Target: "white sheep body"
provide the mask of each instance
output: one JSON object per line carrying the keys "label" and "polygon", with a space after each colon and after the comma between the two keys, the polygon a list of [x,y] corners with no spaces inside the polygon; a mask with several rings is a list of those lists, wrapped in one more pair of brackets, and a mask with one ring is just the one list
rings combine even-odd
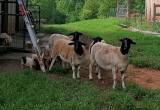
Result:
{"label": "white sheep body", "polygon": [[[100,42],[99,42],[95,44],[94,44],[91,49],[90,60],[90,65],[89,70],[90,68],[89,75],[89,79],[92,79],[92,67],[95,63],[99,68],[98,77],[100,80],[101,78],[100,68],[102,68],[106,70],[112,70],[113,77],[114,81],[113,88],[115,88],[116,84],[115,79],[116,81],[116,73],[121,72],[125,72],[127,68],[128,64],[128,59],[127,55],[125,55],[121,54],[120,49],[120,47],[116,47],[109,44],[104,43]],[[124,89],[125,87],[124,82],[122,82],[123,83],[122,85]]]}

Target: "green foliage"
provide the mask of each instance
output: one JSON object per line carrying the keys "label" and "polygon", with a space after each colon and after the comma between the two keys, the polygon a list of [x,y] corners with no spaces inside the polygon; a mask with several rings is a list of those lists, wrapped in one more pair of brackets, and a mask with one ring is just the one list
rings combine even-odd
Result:
{"label": "green foliage", "polygon": [[[106,18],[109,16],[115,16],[116,14],[116,12],[117,0],[29,0],[29,4],[39,4],[41,8],[41,14],[43,19],[47,19],[47,22],[50,23],[64,23],[78,21],[84,19],[102,18]],[[144,13],[145,7],[145,0],[131,0],[131,4],[130,2],[131,7],[131,11],[135,11],[137,12]]]}
{"label": "green foliage", "polygon": [[123,18],[122,20],[114,18],[109,18],[111,19],[102,19],[86,20],[74,23],[72,23],[61,25],[46,25],[42,27],[47,32],[51,32],[56,30],[61,33],[68,34],[69,32],[77,30],[78,31],[82,32],[88,36],[93,37],[99,36],[103,37],[106,41],[108,43],[115,45],[120,46],[120,42],[119,44],[118,40],[123,37],[128,37],[132,39],[137,42],[137,45],[133,46],[130,51],[129,53],[129,57],[130,63],[135,65],[139,67],[147,67],[156,69],[160,69],[160,50],[159,52],[160,44],[160,38],[156,37],[152,35],[147,35],[140,33],[136,32],[132,32],[125,30],[118,26],[118,24],[120,24],[124,22]]}
{"label": "green foliage", "polygon": [[85,0],[85,3],[81,14],[81,18],[83,19],[87,19],[96,18],[97,16],[98,9],[99,5],[97,1],[98,0]]}
{"label": "green foliage", "polygon": [[112,9],[116,8],[116,0],[109,1],[107,0],[100,0],[99,2],[100,6],[98,10],[98,18],[107,18],[108,16],[109,11],[110,13],[110,9]]}
{"label": "green foliage", "polygon": [[143,14],[145,11],[145,0],[132,0],[130,4],[131,6],[131,10],[134,11],[138,12]]}
{"label": "green foliage", "polygon": [[61,67],[63,66],[58,65],[54,65],[50,71],[51,72],[55,73],[59,73],[62,74],[63,72],[63,74],[67,72],[64,68]]}

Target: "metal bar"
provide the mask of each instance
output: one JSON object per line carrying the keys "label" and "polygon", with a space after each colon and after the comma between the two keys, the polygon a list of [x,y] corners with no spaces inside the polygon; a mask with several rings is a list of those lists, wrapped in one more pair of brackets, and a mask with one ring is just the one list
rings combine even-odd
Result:
{"label": "metal bar", "polygon": [[4,3],[18,3],[15,1],[0,1],[1,4],[1,2]]}
{"label": "metal bar", "polygon": [[[28,16],[28,14],[25,6],[24,5],[23,0],[17,0],[19,5],[19,8],[21,12],[21,14],[23,17],[28,31],[32,42],[34,48],[37,55],[40,61],[40,58],[42,60],[40,56],[41,56],[41,51],[37,43],[36,35],[34,30],[32,26],[31,20]],[[44,69],[43,71],[41,67],[41,69],[44,73],[45,71]]]}
{"label": "metal bar", "polygon": [[0,15],[4,15],[15,16],[22,16],[19,14],[12,14],[4,13],[0,13]]}

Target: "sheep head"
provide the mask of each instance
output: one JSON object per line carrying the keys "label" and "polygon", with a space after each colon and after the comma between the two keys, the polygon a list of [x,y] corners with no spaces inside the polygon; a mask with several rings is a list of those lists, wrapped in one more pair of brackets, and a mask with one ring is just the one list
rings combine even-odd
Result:
{"label": "sheep head", "polygon": [[121,52],[123,55],[128,54],[131,44],[135,45],[136,44],[132,39],[128,38],[124,38],[119,40],[122,42],[121,48]]}
{"label": "sheep head", "polygon": [[87,45],[86,44],[81,42],[77,40],[78,41],[74,41],[68,44],[70,45],[74,45],[74,49],[77,54],[81,56],[84,52],[84,50],[83,46]]}
{"label": "sheep head", "polygon": [[68,34],[73,36],[72,41],[79,40],[79,36],[84,34],[81,33],[76,31],[75,32]]}

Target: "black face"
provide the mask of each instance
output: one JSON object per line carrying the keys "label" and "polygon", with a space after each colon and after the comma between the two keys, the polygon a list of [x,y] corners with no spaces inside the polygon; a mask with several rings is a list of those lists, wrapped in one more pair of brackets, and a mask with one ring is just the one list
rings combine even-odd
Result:
{"label": "black face", "polygon": [[26,64],[26,56],[23,56],[22,59],[24,64]]}
{"label": "black face", "polygon": [[93,38],[93,44],[98,43],[96,42],[101,42],[103,39],[100,37],[97,37]]}
{"label": "black face", "polygon": [[68,35],[73,35],[73,37],[72,41],[79,40],[79,36],[83,34],[81,33],[76,31],[76,32],[71,33]]}
{"label": "black face", "polygon": [[77,54],[81,56],[84,52],[83,47],[82,48],[83,44],[85,47],[86,44],[79,41],[75,41],[68,44],[70,45],[74,45],[74,49]]}
{"label": "black face", "polygon": [[131,44],[135,45],[136,43],[130,39],[128,38],[124,38],[119,40],[122,42],[121,51],[121,52],[123,55],[128,54],[129,50],[131,46]]}

